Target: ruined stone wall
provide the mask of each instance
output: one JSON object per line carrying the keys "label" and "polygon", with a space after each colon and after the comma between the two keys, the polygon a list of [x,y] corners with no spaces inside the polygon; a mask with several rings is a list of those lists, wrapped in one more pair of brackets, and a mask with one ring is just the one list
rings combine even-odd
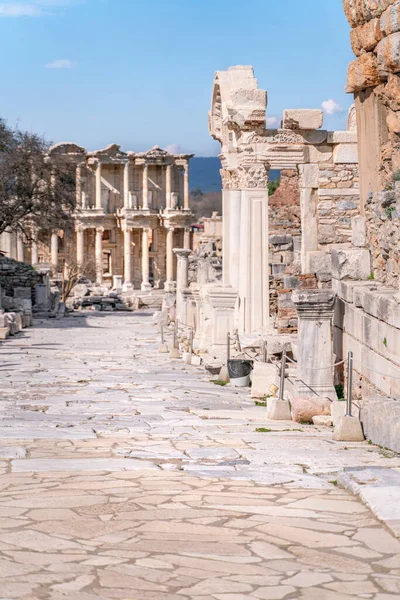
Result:
{"label": "ruined stone wall", "polygon": [[10,296],[14,296],[14,292],[15,288],[33,288],[39,281],[39,275],[30,265],[5,257],[0,257],[0,287],[3,294]]}
{"label": "ruined stone wall", "polygon": [[330,251],[330,245],[350,243],[352,234],[351,219],[359,213],[360,205],[358,164],[350,164],[320,163],[319,167],[318,194],[318,246],[320,250]]}
{"label": "ruined stone wall", "polygon": [[371,0],[367,2],[358,0],[342,0],[346,16],[352,28],[350,36],[352,48],[357,58],[349,65],[347,84],[347,92],[355,94],[359,138],[360,162],[363,176],[362,195],[365,202],[367,192],[374,192],[384,188],[390,181],[394,172],[400,169],[400,11],[400,0]]}
{"label": "ruined stone wall", "polygon": [[369,194],[365,208],[365,214],[367,242],[371,254],[372,268],[372,277],[376,280],[394,288],[399,289],[400,257],[400,181],[394,183],[392,190]]}

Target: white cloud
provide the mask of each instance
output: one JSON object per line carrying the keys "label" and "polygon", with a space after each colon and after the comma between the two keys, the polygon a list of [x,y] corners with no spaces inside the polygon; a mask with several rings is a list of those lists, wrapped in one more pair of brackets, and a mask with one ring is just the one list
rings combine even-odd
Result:
{"label": "white cloud", "polygon": [[325,113],[329,115],[334,115],[343,112],[343,109],[341,105],[333,99],[329,99],[327,100],[322,102],[321,106]]}
{"label": "white cloud", "polygon": [[19,0],[0,0],[0,17],[38,17],[44,15],[52,14],[53,11],[58,8],[64,7],[76,2],[78,0],[33,0],[26,2]]}
{"label": "white cloud", "polygon": [[279,118],[275,116],[270,116],[266,118],[266,123],[267,127],[272,127],[270,128],[277,127],[280,125],[280,118]]}
{"label": "white cloud", "polygon": [[44,66],[49,69],[70,69],[74,68],[75,65],[71,60],[67,59],[57,59],[59,60],[55,60],[48,64]]}
{"label": "white cloud", "polygon": [[181,153],[181,149],[179,145],[175,144],[170,144],[164,148],[168,153],[173,154],[179,154]]}

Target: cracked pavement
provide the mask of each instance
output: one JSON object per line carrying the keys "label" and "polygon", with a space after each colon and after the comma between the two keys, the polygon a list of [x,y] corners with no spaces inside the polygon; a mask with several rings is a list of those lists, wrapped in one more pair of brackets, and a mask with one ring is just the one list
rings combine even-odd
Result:
{"label": "cracked pavement", "polygon": [[400,457],[367,444],[333,443],[330,429],[287,422],[267,422],[264,407],[256,406],[247,391],[213,385],[204,371],[157,353],[158,336],[149,311],[132,313],[77,313],[64,320],[36,321],[34,327],[0,345],[0,599],[40,599],[201,600],[288,599],[343,600],[356,597],[383,600],[400,597],[400,543],[359,499],[337,485],[344,467],[388,468],[397,473],[400,469]]}

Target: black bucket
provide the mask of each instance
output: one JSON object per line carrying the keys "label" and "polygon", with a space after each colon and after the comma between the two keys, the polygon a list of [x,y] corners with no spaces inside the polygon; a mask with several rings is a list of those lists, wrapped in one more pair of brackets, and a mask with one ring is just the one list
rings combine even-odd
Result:
{"label": "black bucket", "polygon": [[240,387],[245,387],[249,385],[250,379],[250,375],[252,368],[252,361],[249,360],[233,359],[228,361],[228,371],[231,384]]}

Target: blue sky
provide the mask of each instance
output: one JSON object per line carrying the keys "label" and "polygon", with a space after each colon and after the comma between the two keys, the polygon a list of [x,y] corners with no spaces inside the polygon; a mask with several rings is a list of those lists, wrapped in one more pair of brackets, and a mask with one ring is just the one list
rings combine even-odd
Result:
{"label": "blue sky", "polygon": [[284,108],[315,108],[329,100],[324,127],[331,129],[345,128],[347,110],[353,99],[344,93],[347,64],[353,58],[349,42],[349,29],[340,0],[174,0],[0,0],[0,66],[2,86],[0,115],[11,123],[41,133],[52,141],[74,141],[90,149],[100,148],[110,143],[120,143],[123,149],[141,151],[157,144],[204,156],[217,155],[219,146],[208,136],[207,121],[214,72],[236,64],[252,64],[261,87],[268,90],[269,97],[267,114],[271,124],[280,117]]}

